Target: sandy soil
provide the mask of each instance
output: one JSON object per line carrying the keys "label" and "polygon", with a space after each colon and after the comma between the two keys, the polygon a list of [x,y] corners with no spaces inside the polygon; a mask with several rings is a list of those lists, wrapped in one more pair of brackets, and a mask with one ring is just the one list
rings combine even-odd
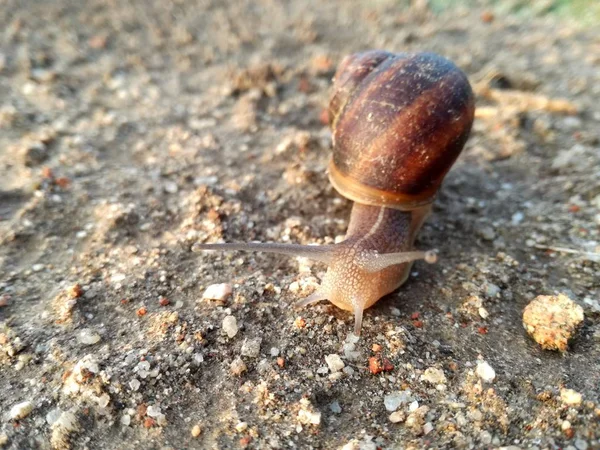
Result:
{"label": "sandy soil", "polygon": [[[424,9],[401,10],[396,2],[300,1],[93,1],[7,1],[0,9],[0,441],[6,448],[169,449],[198,448],[539,448],[600,449],[600,103],[600,37],[596,31],[550,17],[525,20],[473,11],[452,11],[436,17]],[[330,187],[325,171],[330,153],[330,134],[323,117],[334,67],[345,54],[369,48],[403,51],[432,50],[453,59],[468,74],[478,93],[476,123],[467,147],[445,183],[416,246],[440,249],[438,265],[417,264],[407,284],[366,312],[361,341],[347,342],[353,317],[325,303],[296,312],[290,305],[311,291],[326,268],[320,264],[268,255],[191,253],[193,242],[253,240],[323,244],[344,234],[351,205]],[[542,350],[522,329],[522,310],[534,297],[561,292],[584,308],[585,321],[566,354]],[[204,288],[217,283],[231,283],[234,293],[221,301],[203,300]],[[373,356],[386,370],[373,375],[368,363]]]}

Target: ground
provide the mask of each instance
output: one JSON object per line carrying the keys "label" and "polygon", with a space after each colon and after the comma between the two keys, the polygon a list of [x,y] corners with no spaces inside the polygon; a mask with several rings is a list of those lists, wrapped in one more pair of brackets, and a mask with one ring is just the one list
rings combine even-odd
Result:
{"label": "ground", "polygon": [[[507,9],[457,8],[432,12],[425,3],[322,1],[66,1],[5,1],[0,12],[0,441],[7,448],[167,449],[198,448],[491,448],[600,448],[600,102],[600,41],[596,29],[553,14],[512,15]],[[442,188],[415,246],[440,250],[437,265],[416,264],[407,284],[366,311],[360,341],[348,341],[353,316],[325,302],[299,311],[290,305],[311,292],[326,266],[275,255],[192,253],[194,242],[251,240],[327,244],[345,233],[351,204],[330,187],[325,170],[332,150],[326,108],[334,68],[344,55],[373,47],[396,51],[434,51],[451,59],[467,73],[477,95],[477,114],[470,140]],[[541,349],[522,327],[522,311],[536,296],[560,293],[583,307],[585,319],[565,353]],[[205,288],[218,283],[231,284],[233,294],[220,300],[202,299]]]}

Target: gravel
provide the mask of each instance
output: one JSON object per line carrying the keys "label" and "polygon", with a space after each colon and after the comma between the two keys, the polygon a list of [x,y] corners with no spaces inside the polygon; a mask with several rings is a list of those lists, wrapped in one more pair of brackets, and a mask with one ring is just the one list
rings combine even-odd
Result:
{"label": "gravel", "polygon": [[[211,0],[106,2],[102,0],[9,1],[0,8],[0,410],[0,443],[5,449],[152,448],[342,448],[349,449],[430,448],[598,448],[600,395],[600,227],[600,81],[597,30],[558,16],[572,1],[547,9],[492,1],[444,9],[447,2],[219,1]],[[293,304],[315,291],[327,265],[304,258],[249,252],[192,252],[195,243],[260,241],[310,245],[332,244],[344,238],[352,205],[331,187],[327,175],[332,139],[327,106],[334,70],[345,55],[370,48],[398,51],[434,51],[451,59],[467,73],[476,96],[476,117],[467,146],[447,176],[415,241],[416,249],[438,249],[438,264],[415,263],[405,284],[365,311],[360,339],[352,336],[353,315],[325,301],[299,309]],[[529,320],[522,313],[537,296],[557,297],[561,294],[570,300],[554,311],[548,302]],[[35,405],[25,418],[11,419],[11,409],[26,400]],[[498,373],[479,369],[484,360]],[[591,5],[585,16],[595,18]]]}

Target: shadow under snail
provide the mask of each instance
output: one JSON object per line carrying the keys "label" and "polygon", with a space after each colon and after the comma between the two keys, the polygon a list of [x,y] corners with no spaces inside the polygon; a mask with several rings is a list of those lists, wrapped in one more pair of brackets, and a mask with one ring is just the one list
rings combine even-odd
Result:
{"label": "shadow under snail", "polygon": [[431,205],[443,179],[459,155],[470,133],[474,115],[474,96],[466,75],[450,61],[433,53],[392,53],[374,50],[348,56],[342,60],[335,74],[329,108],[329,114],[333,140],[333,156],[328,169],[330,182],[339,193],[354,202],[345,239],[338,244],[321,246],[265,243],[194,244],[192,250],[257,251],[306,257],[329,264],[320,288],[296,305],[301,307],[323,300],[328,300],[339,308],[353,312],[355,317],[354,335],[360,335],[363,311],[404,283],[408,277],[413,261],[421,259],[433,264],[437,258],[434,251],[415,251],[412,244],[431,209]]}

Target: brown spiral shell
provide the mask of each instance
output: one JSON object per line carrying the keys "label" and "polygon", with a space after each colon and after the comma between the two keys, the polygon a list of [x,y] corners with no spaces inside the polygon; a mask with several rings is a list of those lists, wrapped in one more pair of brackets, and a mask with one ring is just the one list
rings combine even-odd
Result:
{"label": "brown spiral shell", "polygon": [[345,197],[360,203],[408,210],[432,202],[444,177],[460,153],[470,133],[474,115],[474,97],[466,75],[450,61],[434,53],[392,53],[381,51],[369,51],[348,56],[340,63],[334,78],[334,85],[329,107],[329,113],[333,134],[333,157],[329,167],[329,177],[334,187]]}

